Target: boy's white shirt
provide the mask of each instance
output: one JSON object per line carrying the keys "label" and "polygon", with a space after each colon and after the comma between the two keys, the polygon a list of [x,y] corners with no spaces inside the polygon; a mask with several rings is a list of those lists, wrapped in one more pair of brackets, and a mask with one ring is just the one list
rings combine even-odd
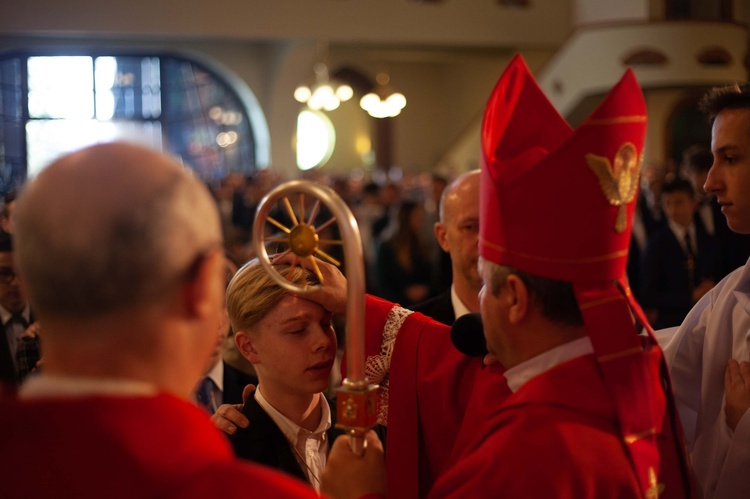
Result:
{"label": "boy's white shirt", "polygon": [[326,432],[332,425],[330,408],[325,396],[321,393],[319,399],[321,406],[321,418],[318,427],[312,432],[299,426],[271,405],[263,395],[260,384],[255,391],[255,399],[272,419],[296,450],[295,455],[299,461],[302,456],[305,461],[299,463],[316,491],[320,492],[320,478],[327,461],[329,444]]}

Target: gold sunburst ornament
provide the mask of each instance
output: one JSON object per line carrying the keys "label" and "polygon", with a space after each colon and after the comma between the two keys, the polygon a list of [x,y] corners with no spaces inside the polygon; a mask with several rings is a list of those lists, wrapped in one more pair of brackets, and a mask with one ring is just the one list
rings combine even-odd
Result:
{"label": "gold sunburst ornament", "polygon": [[[283,289],[295,295],[305,295],[320,291],[321,285],[288,281],[293,271],[284,276],[275,268],[267,252],[266,241],[285,243],[288,247],[284,253],[293,255],[293,267],[298,266],[313,269],[322,284],[324,274],[317,261],[317,257],[339,267],[340,262],[321,249],[320,245],[333,244],[342,246],[346,269],[346,341],[347,369],[346,376],[337,392],[338,426],[343,427],[349,437],[349,445],[355,454],[362,456],[365,448],[365,434],[377,421],[377,385],[370,384],[365,374],[365,274],[363,253],[360,233],[354,215],[341,197],[328,187],[312,182],[301,180],[293,180],[280,185],[270,191],[259,203],[254,219],[252,245],[262,265],[274,282]],[[278,203],[282,204],[290,223],[286,225],[269,216],[271,211]],[[321,232],[335,222],[342,240],[328,240],[320,238]],[[316,225],[321,203],[331,212],[332,217],[320,225]],[[271,224],[281,231],[281,235],[266,237],[267,224]],[[306,216],[305,194],[316,201]],[[297,214],[292,207],[291,199],[298,207]]]}
{"label": "gold sunburst ornament", "polygon": [[[284,255],[290,252],[295,255],[292,267],[299,265],[301,259],[308,259],[321,284],[325,281],[315,259],[316,256],[336,266],[340,266],[341,262],[320,248],[320,244],[343,244],[343,240],[319,239],[319,233],[336,221],[334,216],[316,228],[314,224],[320,208],[320,200],[316,200],[308,219],[305,221],[305,198],[304,193],[299,193],[299,212],[295,213],[289,198],[285,196],[282,200],[293,226],[288,227],[269,215],[265,220],[282,231],[286,235],[275,237],[268,237],[266,241],[284,243],[290,248],[279,255]],[[287,275],[292,276],[293,271]]]}
{"label": "gold sunburst ornament", "polygon": [[635,147],[632,143],[625,143],[619,148],[611,164],[609,158],[588,153],[585,157],[588,165],[596,175],[603,193],[610,204],[619,208],[615,224],[615,232],[622,233],[627,227],[626,205],[633,199],[637,190],[641,162]]}

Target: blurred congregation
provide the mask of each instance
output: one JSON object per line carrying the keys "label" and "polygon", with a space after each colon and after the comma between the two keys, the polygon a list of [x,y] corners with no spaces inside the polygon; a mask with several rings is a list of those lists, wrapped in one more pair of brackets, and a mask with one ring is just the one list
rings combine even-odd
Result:
{"label": "blurred congregation", "polygon": [[[697,144],[684,150],[681,162],[664,167],[645,165],[641,178],[628,264],[628,276],[631,287],[657,329],[679,325],[696,302],[726,275],[745,263],[750,255],[750,236],[736,234],[729,229],[715,197],[705,192],[703,185],[714,158],[708,147]],[[385,172],[374,179],[355,176],[307,174],[303,177],[330,187],[343,199],[353,212],[359,226],[366,265],[368,291],[409,307],[434,297],[449,288],[452,280],[450,254],[441,250],[434,233],[434,223],[440,220],[438,208],[443,191],[452,178],[426,173],[411,175],[393,171],[394,181]],[[254,176],[229,175],[212,188],[222,215],[227,255],[239,266],[253,256],[251,243],[253,221],[258,203],[274,187],[283,181],[279,176],[264,171]],[[327,251],[343,260],[341,247],[328,246]]]}
{"label": "blurred congregation", "polygon": [[[424,174],[399,176],[395,181],[387,178],[380,183],[360,178],[308,174],[302,177],[329,187],[344,200],[354,215],[360,232],[366,266],[368,291],[408,306],[421,302],[450,286],[451,280],[450,257],[440,249],[434,234],[434,225],[439,219],[438,209],[441,196],[450,179],[438,175]],[[221,210],[228,256],[239,265],[252,257],[251,239],[256,207],[263,197],[283,180],[266,171],[255,176],[249,177],[229,176],[221,181],[213,191]],[[343,262],[342,248],[328,245],[324,250]],[[325,222],[330,215],[322,214],[317,217],[320,223]]]}

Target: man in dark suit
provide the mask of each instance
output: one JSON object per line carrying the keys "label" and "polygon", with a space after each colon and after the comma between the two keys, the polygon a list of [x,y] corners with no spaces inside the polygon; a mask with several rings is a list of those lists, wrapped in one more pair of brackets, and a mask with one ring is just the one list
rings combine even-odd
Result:
{"label": "man in dark suit", "polygon": [[13,234],[14,227],[13,214],[15,207],[16,193],[15,189],[5,194],[3,201],[2,207],[0,210],[0,236],[5,237]]}
{"label": "man in dark suit", "polygon": [[691,183],[683,178],[664,184],[662,197],[668,224],[651,237],[645,255],[642,282],[642,302],[655,328],[659,329],[679,325],[696,302],[713,287],[720,277],[721,269],[718,244],[715,239],[700,226],[693,221],[697,205]]}
{"label": "man in dark suit", "polygon": [[452,285],[438,296],[415,305],[411,309],[430,317],[439,322],[450,325],[460,316],[470,312],[479,312],[479,292],[482,286],[482,280],[478,272],[479,194],[480,170],[473,170],[458,177],[443,191],[440,202],[440,221],[435,223],[434,228],[435,237],[443,250],[450,255],[452,272]]}
{"label": "man in dark suit", "polygon": [[29,329],[33,322],[32,316],[23,285],[13,263],[13,248],[12,235],[3,235],[0,239],[0,320],[3,331],[3,336],[0,340],[0,382],[10,386],[19,386],[35,366],[40,357],[39,337],[35,332],[38,328]]}
{"label": "man in dark suit", "polygon": [[232,366],[221,358],[206,375],[199,386],[196,395],[197,400],[201,406],[205,409],[212,415],[223,404],[241,404],[243,400],[242,396],[244,388],[249,384],[257,385],[258,381],[257,377],[243,371]]}
{"label": "man in dark suit", "polygon": [[[218,330],[218,337],[215,351],[210,363],[211,366],[197,387],[195,396],[199,405],[212,415],[216,412],[222,404],[243,404],[243,390],[248,384],[257,385],[258,381],[257,376],[243,371],[227,363],[222,356],[226,339],[232,335],[226,308],[222,311],[222,314]],[[233,275],[236,268],[228,272],[228,278]]]}

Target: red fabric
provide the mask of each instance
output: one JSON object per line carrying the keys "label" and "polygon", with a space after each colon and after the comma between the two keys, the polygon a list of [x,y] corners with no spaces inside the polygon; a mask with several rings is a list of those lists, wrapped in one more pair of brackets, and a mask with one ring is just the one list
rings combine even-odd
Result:
{"label": "red fabric", "polygon": [[[416,323],[410,320],[402,326],[403,335],[399,332],[394,349],[389,378],[397,380],[396,385],[389,389],[388,434],[387,438],[389,443],[386,447],[386,462],[391,498],[415,498],[419,496],[419,478],[429,480],[430,473],[421,466],[420,456],[419,421],[417,378],[415,359],[422,327],[425,323]],[[392,450],[390,443],[395,444]],[[391,406],[397,410],[391,411]]]}
{"label": "red fabric", "polygon": [[[641,496],[638,479],[632,468],[619,432],[617,418],[606,387],[601,380],[597,363],[593,356],[584,356],[562,364],[531,380],[502,404],[493,403],[496,398],[504,398],[503,394],[484,393],[484,403],[494,406],[489,415],[467,442],[460,443],[456,453],[451,459],[453,465],[437,481],[429,498],[457,497],[464,498],[484,497],[531,498],[632,498]],[[686,498],[678,463],[675,443],[668,432],[659,436],[659,449],[663,454],[663,468],[657,471],[662,490],[660,498]]]}
{"label": "red fabric", "polygon": [[[516,394],[511,396],[501,370],[482,367],[481,359],[464,357],[450,344],[448,327],[414,312],[406,319],[399,332],[391,361],[386,457],[390,498],[439,497],[580,497],[626,497],[639,497],[637,478],[621,435],[611,394],[603,381],[603,375],[593,355],[575,359],[533,379]],[[681,446],[675,439],[669,414],[657,407],[649,408],[649,415],[660,414],[657,434],[652,439],[658,451],[657,482],[667,487],[662,497],[686,497],[681,470]],[[383,324],[389,309],[382,301],[367,297],[367,323]],[[650,372],[658,361],[651,351],[646,357]],[[369,327],[367,332],[379,338],[383,332]],[[516,486],[505,493],[505,480]],[[637,453],[642,442],[635,443]]]}
{"label": "red fabric", "polygon": [[[432,320],[418,313],[413,313],[404,322],[398,334],[391,361],[386,455],[389,499],[424,497],[429,491],[436,478],[452,465],[451,454],[457,441],[465,434],[472,435],[487,413],[503,400],[510,392],[500,369],[485,369],[480,359],[467,357],[456,350],[450,340],[450,327]],[[393,305],[369,295],[366,300],[367,356],[380,353],[379,343],[382,339],[382,328]],[[502,394],[489,404],[482,396],[489,391]]]}
{"label": "red fabric", "polygon": [[227,441],[212,424],[204,411],[174,397],[164,394],[154,397],[97,397],[20,401],[14,398],[2,398],[0,415],[0,480],[3,498],[29,497],[122,498],[144,497],[179,498],[234,497],[250,495],[261,497],[318,497],[310,487],[269,469],[235,460]]}

